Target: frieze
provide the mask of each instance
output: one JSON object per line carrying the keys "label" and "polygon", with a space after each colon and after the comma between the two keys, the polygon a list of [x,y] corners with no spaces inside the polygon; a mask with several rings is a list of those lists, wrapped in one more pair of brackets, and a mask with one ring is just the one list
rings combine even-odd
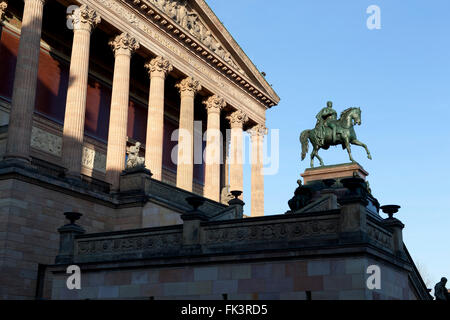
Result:
{"label": "frieze", "polygon": [[257,225],[228,228],[210,228],[205,230],[205,240],[207,244],[238,242],[249,242],[273,240],[294,240],[319,235],[338,233],[338,219],[328,219],[326,220],[319,220],[292,222],[286,222],[274,224]]}
{"label": "frieze", "polygon": [[167,248],[180,246],[182,242],[182,232],[154,235],[132,237],[109,239],[104,239],[94,240],[90,239],[84,240],[78,240],[77,245],[77,255],[81,256],[85,255],[112,254],[140,251],[155,251],[166,250]]}
{"label": "frieze", "polygon": [[62,153],[62,138],[58,136],[33,126],[32,130],[31,143],[31,147],[51,154],[55,156],[61,157]]}
{"label": "frieze", "polygon": [[91,148],[83,147],[82,164],[84,167],[106,173],[106,155],[102,153],[92,149]]}
{"label": "frieze", "polygon": [[186,0],[147,0],[149,1],[141,0],[128,0],[141,7],[146,6],[146,10],[148,7],[148,3],[152,4],[160,11],[165,14],[180,26],[189,32],[193,36],[209,49],[238,71],[239,73],[244,74],[244,72],[231,57],[231,55],[217,39],[213,35],[211,31],[202,20],[197,12],[196,12],[189,7]]}
{"label": "frieze", "polygon": [[376,242],[380,244],[384,247],[391,249],[393,248],[392,240],[392,236],[385,231],[368,222],[367,226],[367,230],[368,236]]}
{"label": "frieze", "polygon": [[[121,17],[128,23],[135,27],[149,36],[154,41],[161,45],[190,66],[208,78],[211,83],[230,95],[240,103],[240,106],[243,105],[247,107],[251,110],[257,110],[266,103],[261,102],[259,103],[247,95],[242,88],[236,88],[234,83],[231,83],[231,81],[215,70],[211,70],[209,66],[202,62],[185,48],[180,46],[175,40],[169,38],[147,22],[136,15],[116,1],[112,0],[99,0],[95,2],[107,8],[111,12]],[[141,44],[144,45],[145,40],[141,40]],[[260,117],[261,113],[257,113]]]}

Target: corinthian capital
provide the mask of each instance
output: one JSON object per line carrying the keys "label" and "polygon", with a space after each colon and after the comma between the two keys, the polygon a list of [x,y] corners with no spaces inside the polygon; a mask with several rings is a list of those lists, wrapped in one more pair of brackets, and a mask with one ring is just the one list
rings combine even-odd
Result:
{"label": "corinthian capital", "polygon": [[201,86],[199,81],[191,77],[187,77],[175,85],[179,89],[180,93],[180,94],[187,93],[195,94],[202,89],[202,86]]}
{"label": "corinthian capital", "polygon": [[268,129],[263,124],[259,124],[255,126],[248,130],[248,132],[251,136],[252,138],[261,137],[262,137],[268,134]]}
{"label": "corinthian capital", "polygon": [[207,100],[203,101],[203,103],[206,107],[208,113],[213,112],[220,113],[220,112],[226,105],[226,103],[224,99],[223,98],[216,95],[212,95],[214,96],[210,96]]}
{"label": "corinthian capital", "polygon": [[131,37],[128,33],[125,32],[120,35],[116,36],[114,39],[109,42],[109,44],[112,48],[116,56],[120,54],[130,55],[136,50],[140,48],[140,45],[135,38]]}
{"label": "corinthian capital", "polygon": [[232,128],[234,127],[238,127],[242,128],[242,127],[249,119],[247,115],[242,111],[241,110],[237,110],[229,115],[227,118],[229,121]]}
{"label": "corinthian capital", "polygon": [[8,6],[9,5],[5,2],[0,2],[0,24],[3,21],[4,15]]}
{"label": "corinthian capital", "polygon": [[173,70],[173,67],[169,60],[166,59],[160,56],[159,56],[149,61],[146,65],[145,63],[145,68],[147,68],[151,77],[155,75],[157,76],[160,75],[164,77],[170,72]]}
{"label": "corinthian capital", "polygon": [[73,22],[74,30],[86,30],[90,32],[102,21],[100,17],[95,10],[91,9],[86,5],[84,4],[74,10],[72,14],[67,17]]}

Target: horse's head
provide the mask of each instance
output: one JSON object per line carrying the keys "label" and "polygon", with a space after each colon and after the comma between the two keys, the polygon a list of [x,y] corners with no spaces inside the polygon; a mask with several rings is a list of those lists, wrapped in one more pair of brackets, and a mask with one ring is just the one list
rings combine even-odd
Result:
{"label": "horse's head", "polygon": [[361,125],[361,109],[359,108],[352,108],[351,115],[351,117],[355,124]]}
{"label": "horse's head", "polygon": [[340,120],[344,127],[349,128],[350,126],[354,126],[356,124],[361,125],[361,109],[359,108],[348,108],[341,113],[341,117]]}

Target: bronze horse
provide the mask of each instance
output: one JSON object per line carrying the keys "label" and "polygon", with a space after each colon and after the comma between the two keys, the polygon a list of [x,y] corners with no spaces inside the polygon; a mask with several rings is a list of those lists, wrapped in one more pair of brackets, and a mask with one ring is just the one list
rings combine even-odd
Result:
{"label": "bronze horse", "polygon": [[304,160],[308,151],[309,146],[308,141],[309,140],[313,146],[313,150],[311,154],[311,167],[314,168],[314,160],[315,156],[320,162],[320,166],[324,166],[322,158],[317,154],[320,149],[328,150],[330,146],[342,145],[342,148],[347,150],[351,162],[355,162],[351,153],[351,144],[363,147],[366,151],[369,159],[372,159],[370,152],[366,145],[358,140],[354,128],[355,124],[361,125],[361,108],[348,108],[342,112],[339,120],[334,120],[337,129],[336,132],[336,141],[333,141],[333,133],[331,128],[325,126],[325,135],[322,144],[317,135],[317,130],[321,130],[317,126],[315,129],[303,131],[300,136],[300,141],[302,145],[302,160]]}

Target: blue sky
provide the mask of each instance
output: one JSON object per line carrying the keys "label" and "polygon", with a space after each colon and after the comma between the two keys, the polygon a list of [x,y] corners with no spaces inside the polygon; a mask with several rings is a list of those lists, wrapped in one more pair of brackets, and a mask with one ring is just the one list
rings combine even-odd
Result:
{"label": "blue sky", "polygon": [[[267,79],[282,99],[279,105],[267,112],[267,128],[280,130],[280,169],[277,175],[265,177],[265,202],[267,215],[284,213],[288,209],[287,202],[292,196],[299,176],[309,165],[309,161],[300,161],[300,146],[298,140],[300,132],[315,127],[315,114],[331,99],[338,113],[348,107],[362,107],[362,125],[356,129],[358,138],[369,146],[374,160],[367,160],[363,148],[353,147],[354,158],[370,173],[369,180],[374,194],[382,204],[400,204],[402,208],[397,217],[405,223],[404,240],[415,261],[422,266],[433,287],[444,275],[450,278],[450,193],[448,187],[450,179],[449,159],[450,155],[450,50],[448,14],[450,10],[450,0],[408,0],[345,0],[291,0],[271,1],[249,0],[206,0],[210,6],[258,68],[267,73]],[[369,5],[378,5],[381,10],[381,30],[369,30],[366,26],[367,15],[366,10]],[[348,155],[338,148],[319,152],[327,165],[348,162]],[[250,167],[245,168],[245,201],[250,208]]]}

